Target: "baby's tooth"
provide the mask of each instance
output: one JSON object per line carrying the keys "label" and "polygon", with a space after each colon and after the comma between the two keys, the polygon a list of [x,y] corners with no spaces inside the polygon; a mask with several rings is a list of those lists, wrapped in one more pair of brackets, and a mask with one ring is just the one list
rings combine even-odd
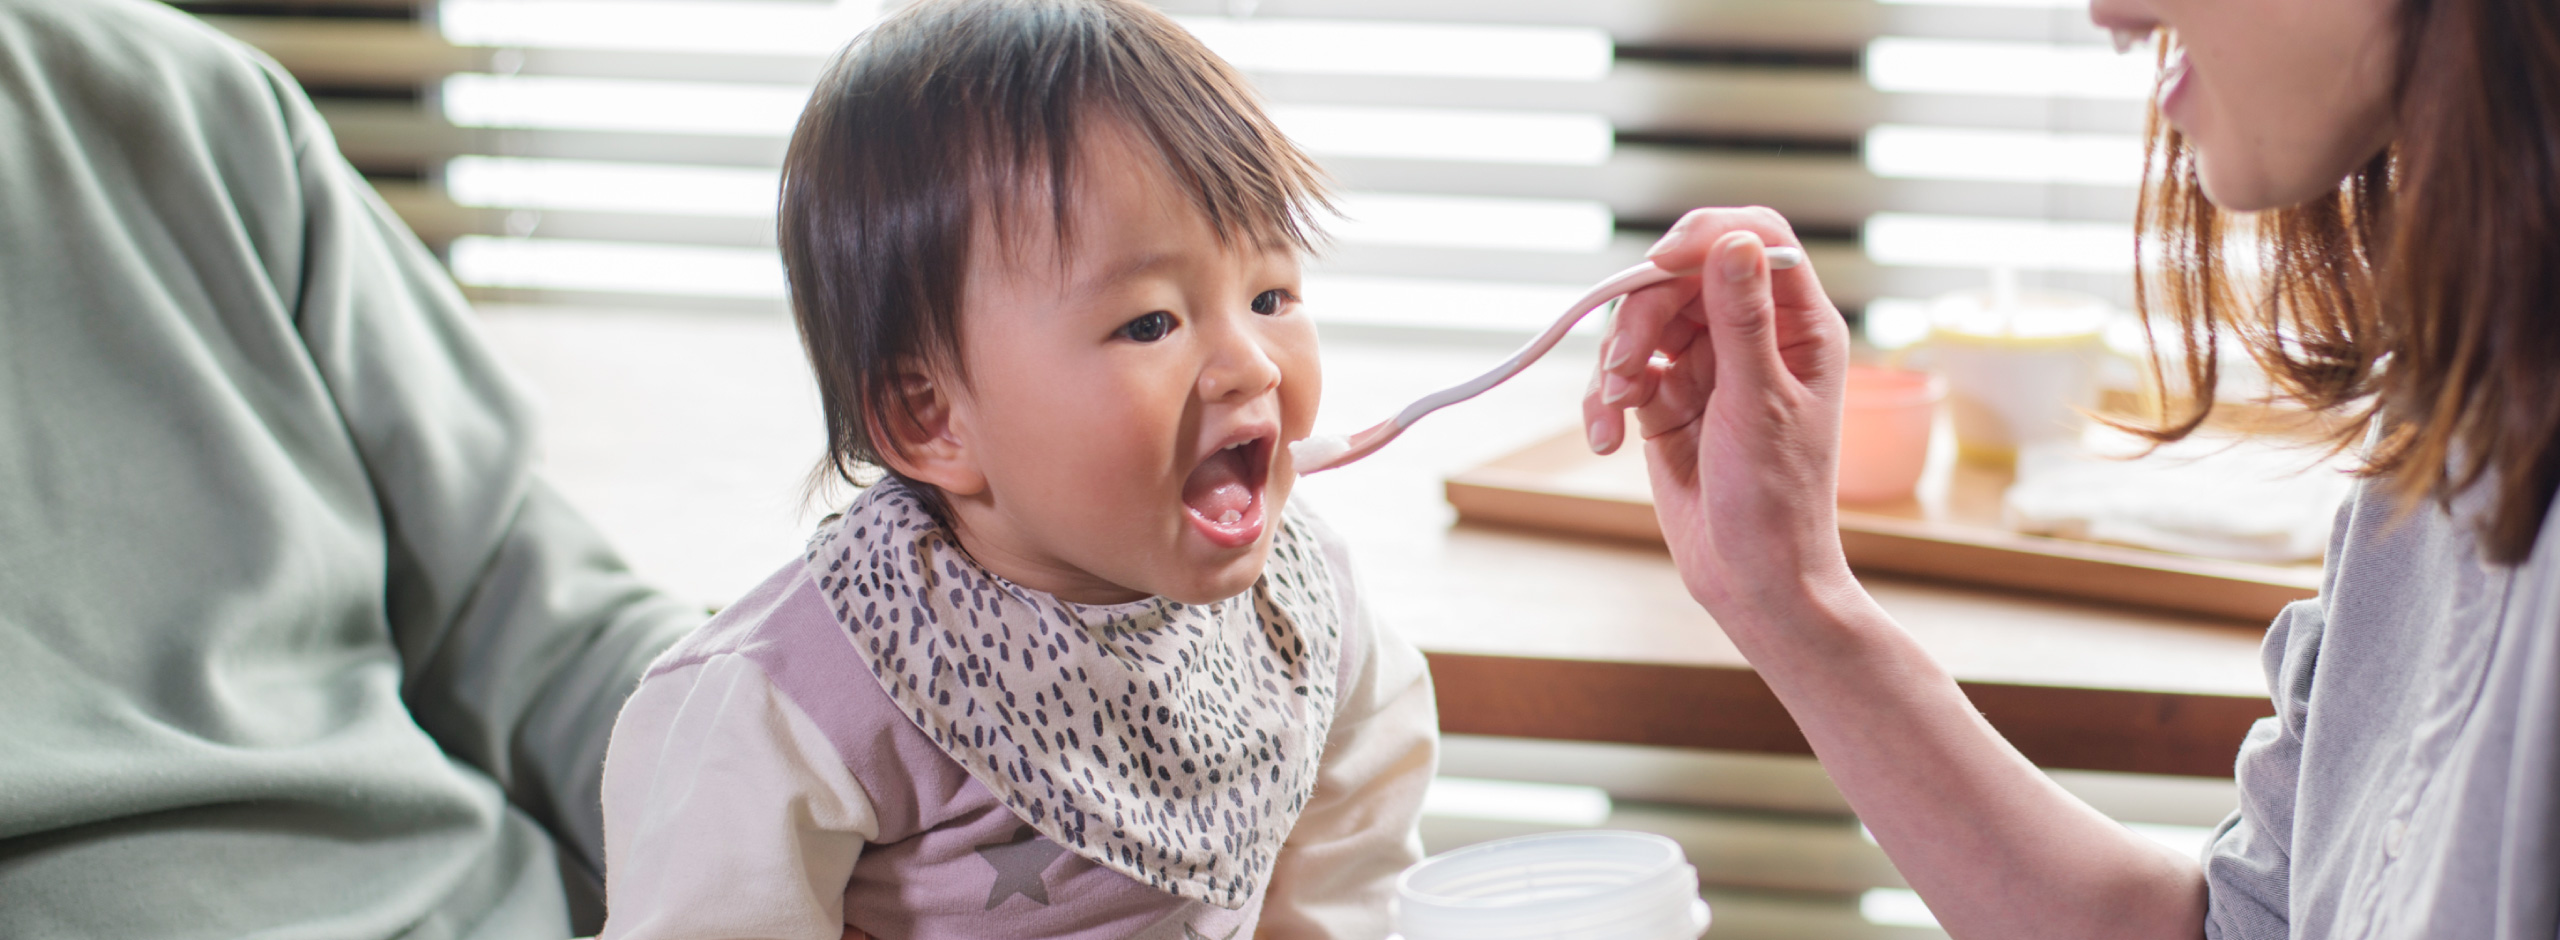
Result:
{"label": "baby's tooth", "polygon": [[1241,517],[1240,513],[1234,510],[1227,510],[1220,515],[1218,522],[1223,525],[1232,525],[1240,521]]}
{"label": "baby's tooth", "polygon": [[2115,51],[2119,54],[2127,53],[2136,46],[2145,42],[2149,39],[2153,31],[2148,29],[2114,28],[2110,30]]}

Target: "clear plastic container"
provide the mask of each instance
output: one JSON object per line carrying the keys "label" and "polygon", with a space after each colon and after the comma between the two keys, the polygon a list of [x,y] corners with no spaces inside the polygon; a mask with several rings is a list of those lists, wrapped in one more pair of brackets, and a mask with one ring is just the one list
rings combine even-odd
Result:
{"label": "clear plastic container", "polygon": [[1697,894],[1697,874],[1676,842],[1655,834],[1618,831],[1568,831],[1520,837],[1472,845],[1427,859],[1404,872],[1398,879],[1393,922],[1401,940],[1694,940],[1706,929],[1711,915]]}

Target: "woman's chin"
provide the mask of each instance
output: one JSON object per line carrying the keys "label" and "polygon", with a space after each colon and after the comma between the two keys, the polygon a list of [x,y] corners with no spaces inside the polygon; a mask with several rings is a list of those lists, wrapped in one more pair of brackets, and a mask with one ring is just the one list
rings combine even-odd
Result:
{"label": "woman's chin", "polygon": [[2282,207],[2308,200],[2315,192],[2305,192],[2287,199],[2284,190],[2307,188],[2273,186],[2262,172],[2236,170],[2218,163],[2210,150],[2199,149],[2197,175],[2198,184],[2206,199],[2218,208],[2235,212],[2253,212]]}
{"label": "woman's chin", "polygon": [[2220,209],[2233,212],[2255,212],[2293,207],[2335,194],[2344,180],[2367,162],[2369,155],[2348,159],[2343,157],[2314,164],[2296,160],[2301,165],[2270,165],[2278,161],[2233,159],[2228,149],[2214,146],[2210,141],[2191,135],[2187,143],[2196,150],[2197,181],[2206,199]]}

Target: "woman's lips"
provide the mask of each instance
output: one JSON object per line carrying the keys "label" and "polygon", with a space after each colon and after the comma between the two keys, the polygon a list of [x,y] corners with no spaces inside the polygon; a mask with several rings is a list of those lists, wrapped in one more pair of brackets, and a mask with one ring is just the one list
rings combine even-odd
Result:
{"label": "woman's lips", "polygon": [[2163,65],[2159,84],[2158,101],[2162,114],[2183,132],[2190,128],[2185,119],[2192,71],[2184,46],[2174,46],[2167,61]]}

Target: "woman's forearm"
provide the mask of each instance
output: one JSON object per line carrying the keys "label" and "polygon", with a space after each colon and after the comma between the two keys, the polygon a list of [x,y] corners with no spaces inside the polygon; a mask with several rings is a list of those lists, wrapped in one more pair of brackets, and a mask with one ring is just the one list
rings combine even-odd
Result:
{"label": "woman's forearm", "polygon": [[1784,219],[1763,208],[1689,212],[1648,255],[1657,266],[1700,274],[1635,293],[1621,303],[1584,408],[1594,449],[1607,452],[1639,433],[1665,543],[1691,595],[1711,612],[1792,714],[1851,805],[1950,932],[1965,937],[2074,938],[2194,938],[2203,932],[2205,891],[2199,866],[2132,834],[2066,793],[2025,760],[1978,715],[1948,675],[1858,586],[1841,553],[1834,500],[1849,342],[1845,325],[1808,264],[1771,272],[1765,245],[1800,246]]}
{"label": "woman's forearm", "polygon": [[1795,718],[1829,774],[1895,864],[1951,934],[1958,937],[2191,938],[2202,934],[2206,895],[2200,866],[2110,820],[2064,790],[2027,761],[1980,716],[1947,673],[1844,574],[1788,605],[1719,613],[1730,635]]}

